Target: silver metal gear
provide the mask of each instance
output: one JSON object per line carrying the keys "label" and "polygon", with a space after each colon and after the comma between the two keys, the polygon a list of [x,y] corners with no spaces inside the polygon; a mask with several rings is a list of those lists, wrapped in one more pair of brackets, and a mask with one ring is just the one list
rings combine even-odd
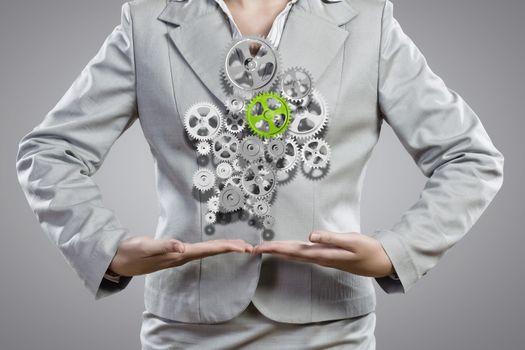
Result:
{"label": "silver metal gear", "polygon": [[281,65],[281,59],[279,53],[267,39],[257,35],[249,35],[235,39],[227,46],[223,55],[223,60],[224,64],[220,73],[225,82],[232,88],[235,94],[250,97],[259,92],[273,89],[279,78],[279,72]]}
{"label": "silver metal gear", "polygon": [[239,140],[233,133],[225,132],[220,134],[213,140],[212,145],[212,150],[214,155],[218,160],[223,161],[233,161],[237,157],[239,148]]}
{"label": "silver metal gear", "polygon": [[262,158],[264,155],[265,150],[263,141],[257,136],[250,135],[242,139],[240,145],[240,154],[242,158],[249,162],[255,161]]}
{"label": "silver metal gear", "polygon": [[273,227],[275,223],[275,219],[273,216],[269,215],[268,215],[264,217],[262,222],[264,227],[267,229],[269,229]]}
{"label": "silver metal gear", "polygon": [[302,102],[313,90],[313,81],[312,74],[304,68],[295,66],[287,69],[283,72],[280,80],[279,87],[281,91],[281,94],[291,102],[298,103]]}
{"label": "silver metal gear", "polygon": [[231,112],[226,114],[224,124],[225,129],[229,132],[236,134],[240,133],[244,128],[246,124],[244,114],[232,113]]}
{"label": "silver metal gear", "polygon": [[243,189],[248,195],[259,198],[263,198],[271,194],[274,190],[276,186],[276,176],[273,169],[270,168],[267,163],[262,161],[258,162],[252,163],[244,170],[241,181],[241,185]]}
{"label": "silver metal gear", "polygon": [[311,168],[318,169],[326,167],[330,159],[331,155],[331,151],[329,146],[323,139],[317,138],[313,138],[315,139],[308,140],[302,147],[301,153],[304,164]]}
{"label": "silver metal gear", "polygon": [[208,224],[212,224],[216,222],[216,214],[213,212],[207,212],[205,215],[205,219]]}
{"label": "silver metal gear", "polygon": [[294,136],[297,140],[301,142],[316,136],[326,125],[328,120],[328,109],[324,98],[320,94],[319,92],[314,89],[309,102],[302,106],[298,106],[296,110],[292,114],[293,117],[288,128],[289,135]]}
{"label": "silver metal gear", "polygon": [[233,95],[228,97],[226,101],[226,107],[230,113],[243,115],[246,107],[247,101],[243,95],[235,94]]}
{"label": "silver metal gear", "polygon": [[193,184],[196,188],[202,192],[208,191],[214,187],[216,178],[215,177],[214,173],[209,169],[205,168],[200,168],[194,173],[193,178]]}
{"label": "silver metal gear", "polygon": [[207,207],[210,212],[214,212],[215,213],[219,211],[220,204],[218,195],[217,195],[210,197],[207,202]]}
{"label": "silver metal gear", "polygon": [[283,139],[277,138],[273,138],[268,140],[266,144],[266,149],[269,156],[273,159],[278,159],[284,156],[285,154],[286,148],[286,144]]}
{"label": "silver metal gear", "polygon": [[211,147],[209,142],[207,141],[200,141],[197,145],[197,153],[200,155],[204,156],[208,155],[211,151]]}
{"label": "silver metal gear", "polygon": [[222,162],[217,165],[216,170],[217,176],[222,179],[228,179],[233,173],[233,168],[231,164],[227,162]]}
{"label": "silver metal gear", "polygon": [[290,137],[284,139],[285,146],[284,155],[273,162],[273,165],[277,172],[278,179],[282,177],[284,174],[289,172],[294,169],[301,157],[299,147],[295,140]]}
{"label": "silver metal gear", "polygon": [[241,189],[238,186],[226,185],[219,196],[220,206],[220,212],[231,212],[243,208],[245,201],[244,195]]}
{"label": "silver metal gear", "polygon": [[199,141],[210,140],[212,139],[222,131],[223,123],[223,115],[219,108],[214,104],[207,102],[199,102],[190,106],[186,111],[184,117],[184,127],[187,133],[191,138]]}
{"label": "silver metal gear", "polygon": [[253,208],[252,210],[255,216],[263,217],[266,215],[270,212],[270,204],[266,201],[262,200],[258,200],[253,204]]}

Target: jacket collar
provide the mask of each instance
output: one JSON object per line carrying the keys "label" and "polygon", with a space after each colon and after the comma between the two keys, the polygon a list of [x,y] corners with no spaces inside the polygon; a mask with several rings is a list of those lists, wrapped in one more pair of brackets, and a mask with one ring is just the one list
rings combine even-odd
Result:
{"label": "jacket collar", "polygon": [[[219,73],[225,51],[233,39],[227,17],[214,0],[185,0],[181,1],[167,0],[167,4],[157,18],[167,24],[167,35],[207,88],[224,104],[227,96],[224,90]],[[278,49],[283,65],[280,70],[293,66],[300,66],[306,68],[313,76],[314,81],[318,80],[332,60],[340,50],[349,34],[342,26],[356,17],[358,13],[347,1],[331,2],[324,0],[299,0],[291,9],[288,16]]]}

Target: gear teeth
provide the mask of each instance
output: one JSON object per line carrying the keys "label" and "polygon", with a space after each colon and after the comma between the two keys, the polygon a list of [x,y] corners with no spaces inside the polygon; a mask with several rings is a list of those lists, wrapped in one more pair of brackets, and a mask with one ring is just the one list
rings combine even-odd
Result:
{"label": "gear teeth", "polygon": [[210,197],[207,202],[207,207],[210,212],[217,213],[219,210],[219,196],[217,195],[213,195],[215,196]]}
{"label": "gear teeth", "polygon": [[[233,40],[226,46],[222,55],[222,65],[220,72],[221,81],[225,84],[224,88],[228,94],[239,94],[244,96],[248,99],[250,99],[259,92],[274,90],[280,78],[280,74],[279,74],[282,64],[282,60],[278,50],[265,38],[260,35],[250,35],[248,36],[243,36]],[[228,54],[232,48],[240,42],[246,40],[251,40],[260,42],[269,49],[267,50],[272,53],[275,58],[275,69],[273,77],[264,85],[258,88],[248,89],[244,89],[236,86],[228,77],[226,65],[228,57]]]}
{"label": "gear teeth", "polygon": [[[197,102],[189,106],[186,110],[184,114],[184,128],[188,136],[194,140],[201,141],[211,140],[223,130],[224,126],[224,117],[223,113],[219,107],[213,103],[203,101]],[[208,108],[215,111],[217,115],[218,122],[216,127],[212,134],[204,136],[197,134],[194,130],[190,128],[189,123],[189,118],[191,113],[196,112],[200,108]]]}
{"label": "gear teeth", "polygon": [[205,214],[205,219],[208,224],[214,224],[216,221],[216,213],[210,211]]}
{"label": "gear teeth", "polygon": [[[313,76],[310,71],[305,68],[298,66],[293,66],[283,71],[279,80],[279,90],[286,99],[292,103],[297,104],[302,104],[305,98],[311,94],[314,87],[314,83]],[[291,96],[287,94],[285,90],[283,85],[285,77],[290,73],[295,71],[296,72],[301,72],[305,74],[308,78],[310,82],[308,87],[308,91],[302,96],[298,97]]]}
{"label": "gear teeth", "polygon": [[[331,154],[331,150],[329,145],[322,139],[318,138],[314,138],[307,141],[303,146],[301,152],[301,156],[303,161],[306,166],[312,169],[321,169],[325,168],[328,164],[330,160]],[[313,149],[308,145],[312,143],[318,143],[316,149]],[[307,158],[306,152],[313,150],[313,155],[312,153],[311,158]],[[322,147],[326,147],[326,153],[323,153],[318,150]],[[317,159],[321,159],[320,163],[313,163]]]}
{"label": "gear teeth", "polygon": [[[240,142],[236,135],[227,131],[221,133],[214,138],[211,143],[214,156],[217,160],[231,162],[236,159],[239,153],[238,148]],[[231,139],[230,144],[234,142],[236,143],[236,147],[225,146],[226,144],[222,141],[225,137]],[[221,146],[220,150],[216,148],[217,141]],[[224,156],[225,153],[228,154],[228,158]]]}
{"label": "gear teeth", "polygon": [[[258,136],[263,139],[277,137],[285,133],[289,127],[292,117],[292,113],[287,101],[280,93],[271,91],[267,91],[258,93],[248,104],[246,108],[246,119],[248,127],[254,135]],[[254,106],[259,102],[267,97],[271,97],[280,102],[282,106],[286,106],[287,112],[285,116],[284,124],[280,127],[280,131],[273,134],[258,129],[251,120],[253,116],[252,113]]]}
{"label": "gear teeth", "polygon": [[310,104],[317,104],[321,108],[321,112],[323,116],[322,121],[309,131],[305,132],[301,132],[296,130],[296,126],[293,121],[291,123],[288,129],[291,136],[293,136],[299,143],[303,144],[307,141],[315,137],[326,128],[328,121],[328,111],[326,101],[322,95],[315,89],[313,89],[310,95],[311,99],[305,107],[300,107],[304,109],[304,110],[297,112],[299,113],[294,112],[294,118],[299,117],[307,113]]}
{"label": "gear teeth", "polygon": [[216,180],[215,174],[210,169],[206,168],[198,168],[194,173],[193,178],[192,176],[193,181],[193,185],[201,192],[205,192],[213,188],[215,184]]}
{"label": "gear teeth", "polygon": [[207,141],[199,141],[196,147],[197,149],[197,153],[200,155],[205,156],[211,153],[211,147],[209,142]]}

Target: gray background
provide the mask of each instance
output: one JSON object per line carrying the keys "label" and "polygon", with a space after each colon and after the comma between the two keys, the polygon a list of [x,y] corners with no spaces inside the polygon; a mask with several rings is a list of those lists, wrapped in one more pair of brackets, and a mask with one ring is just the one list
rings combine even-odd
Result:
{"label": "gray background", "polygon": [[[376,284],[378,297],[376,337],[379,349],[520,349],[525,341],[525,315],[523,257],[524,238],[521,223],[524,216],[522,180],[524,176],[522,134],[525,124],[522,111],[524,70],[522,64],[525,60],[523,46],[525,2],[521,0],[395,0],[394,14],[406,32],[424,53],[431,68],[477,112],[495,144],[506,155],[504,186],[489,208],[468,234],[446,254],[437,266],[406,295],[386,295]],[[120,19],[121,1],[79,0],[18,1],[3,0],[0,4],[0,120],[1,226],[0,265],[1,277],[0,308],[0,348],[52,350],[71,349],[140,349],[139,334],[143,301],[143,277],[135,277],[125,290],[111,297],[95,302],[59,252],[43,234],[18,185],[15,170],[15,158],[18,140],[39,122],[60,98]],[[103,192],[106,205],[116,211],[120,220],[136,234],[153,234],[158,213],[154,185],[153,163],[138,121],[115,145],[95,178]],[[416,199],[425,180],[386,123],[370,164],[363,197],[362,224],[363,232],[392,225]]]}

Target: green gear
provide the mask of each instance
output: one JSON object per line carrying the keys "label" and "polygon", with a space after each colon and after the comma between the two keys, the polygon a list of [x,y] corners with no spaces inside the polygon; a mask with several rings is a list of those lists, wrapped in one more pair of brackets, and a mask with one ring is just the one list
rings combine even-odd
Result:
{"label": "green gear", "polygon": [[[246,113],[245,113],[247,124],[254,134],[262,138],[269,138],[281,135],[287,130],[291,119],[291,110],[286,99],[279,94],[274,92],[269,91],[260,93],[252,98],[246,108]],[[268,100],[274,100],[278,103],[278,107],[268,106]]]}

